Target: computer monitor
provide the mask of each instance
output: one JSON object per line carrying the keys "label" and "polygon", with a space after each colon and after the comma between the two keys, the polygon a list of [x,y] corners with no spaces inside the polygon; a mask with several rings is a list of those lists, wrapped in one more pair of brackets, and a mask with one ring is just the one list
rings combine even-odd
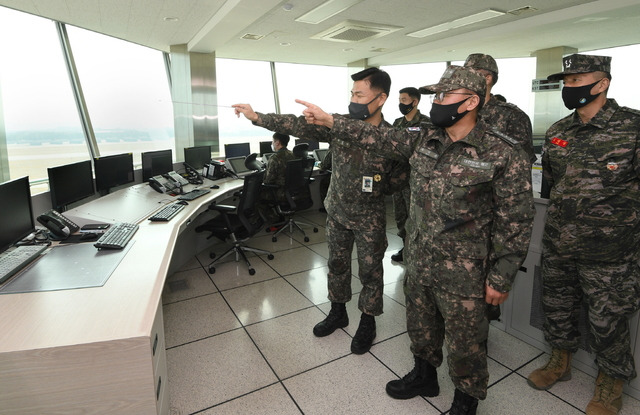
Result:
{"label": "computer monitor", "polygon": [[164,150],[146,152],[141,153],[142,162],[142,181],[147,182],[151,177],[166,173],[173,170],[173,166],[172,149]]}
{"label": "computer monitor", "polygon": [[212,158],[211,155],[211,146],[195,146],[195,147],[184,148],[184,157],[185,163],[196,170],[201,171],[205,164],[209,164]]}
{"label": "computer monitor", "polygon": [[320,162],[323,162],[329,150],[328,148],[321,148],[323,149],[318,148],[313,151],[315,159]]}
{"label": "computer monitor", "polygon": [[259,143],[260,156],[264,156],[264,154],[273,152],[272,145],[272,141],[265,141]]}
{"label": "computer monitor", "polygon": [[133,157],[132,153],[125,153],[121,154],[94,158],[94,163],[96,186],[96,191],[107,193],[112,188],[129,183],[134,181],[134,176]]}
{"label": "computer monitor", "polygon": [[0,184],[0,220],[0,253],[28,235],[35,230],[33,216],[29,183],[27,176]]}
{"label": "computer monitor", "polygon": [[224,144],[225,154],[225,158],[245,156],[243,157],[247,157],[250,153],[250,143],[234,143],[232,144]]}
{"label": "computer monitor", "polygon": [[295,140],[295,145],[301,144],[302,143],[306,143],[309,145],[308,150],[310,152],[314,150],[319,148],[319,142],[314,140],[298,139]]}
{"label": "computer monitor", "polygon": [[251,172],[251,170],[245,166],[245,161],[246,157],[240,156],[238,157],[231,157],[226,159],[227,164],[230,170],[238,176]]}
{"label": "computer monitor", "polygon": [[94,195],[94,185],[91,164],[89,160],[79,162],[47,169],[48,173],[51,201],[54,209],[60,211],[64,211],[67,205],[80,200]]}

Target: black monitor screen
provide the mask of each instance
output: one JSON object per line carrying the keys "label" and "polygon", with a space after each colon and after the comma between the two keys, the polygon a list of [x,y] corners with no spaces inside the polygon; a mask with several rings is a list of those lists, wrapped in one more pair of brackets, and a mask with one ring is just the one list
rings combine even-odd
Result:
{"label": "black monitor screen", "polygon": [[309,147],[308,146],[308,151],[312,151],[319,148],[319,141],[300,139],[296,139],[295,141],[295,145],[297,145],[303,143],[308,143]]}
{"label": "black monitor screen", "polygon": [[142,162],[142,180],[145,182],[154,176],[166,173],[173,170],[172,150],[163,150],[148,152],[144,152],[141,154]]}
{"label": "black monitor screen", "polygon": [[17,179],[0,184],[0,219],[0,252],[4,250],[25,237],[34,230],[34,225],[28,176]]}
{"label": "black monitor screen", "polygon": [[225,158],[244,156],[245,157],[250,154],[250,143],[236,143],[232,144],[224,144],[225,152]]}
{"label": "black monitor screen", "polygon": [[250,171],[245,165],[245,157],[230,157],[232,158],[227,158],[227,160],[231,169],[234,173],[239,174],[244,173]]}
{"label": "black monitor screen", "polygon": [[133,158],[132,153],[125,153],[123,154],[94,158],[94,163],[96,183],[96,187],[97,191],[107,191],[111,188],[126,184],[134,181]]}
{"label": "black monitor screen", "polygon": [[260,156],[262,156],[267,153],[272,153],[273,151],[271,145],[272,147],[272,141],[264,141],[266,142],[261,142],[259,143],[260,147],[259,148],[260,152]]}
{"label": "black monitor screen", "polygon": [[67,205],[80,200],[94,195],[94,188],[92,171],[90,160],[80,162],[51,168],[48,168],[48,175],[51,199],[53,208],[62,212]]}
{"label": "black monitor screen", "polygon": [[197,170],[201,170],[205,164],[210,163],[211,159],[211,146],[196,146],[194,147],[184,148],[184,159],[186,164],[193,168]]}

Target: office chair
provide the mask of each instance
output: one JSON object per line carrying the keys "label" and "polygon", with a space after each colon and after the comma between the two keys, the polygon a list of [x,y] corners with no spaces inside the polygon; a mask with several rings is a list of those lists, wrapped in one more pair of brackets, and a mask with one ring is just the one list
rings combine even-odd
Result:
{"label": "office chair", "polygon": [[208,209],[219,212],[220,215],[197,227],[196,232],[208,231],[212,233],[208,238],[215,236],[223,241],[230,239],[232,246],[220,256],[216,258],[216,254],[212,252],[209,257],[214,260],[208,266],[209,273],[215,273],[215,264],[234,252],[236,262],[242,257],[248,268],[250,275],[254,275],[255,271],[244,252],[250,251],[259,254],[267,254],[267,259],[271,260],[275,257],[271,252],[247,246],[245,242],[258,232],[264,224],[264,220],[260,216],[256,207],[256,203],[260,197],[261,186],[264,178],[264,171],[257,171],[244,177],[244,183],[240,195],[238,206],[210,204]]}
{"label": "office chair", "polygon": [[251,154],[245,158],[245,167],[249,169],[250,170],[264,170],[266,166],[265,167],[265,163],[261,162],[262,161],[257,160],[257,153],[253,153]]}
{"label": "office chair", "polygon": [[293,155],[297,158],[307,158],[308,156],[308,152],[309,144],[307,143],[302,143],[295,145],[292,150]]}
{"label": "office chair", "polygon": [[309,159],[300,158],[288,161],[286,166],[284,191],[286,198],[286,202],[281,202],[276,205],[277,212],[285,218],[284,225],[272,235],[272,241],[276,243],[278,235],[288,229],[290,235],[294,232],[294,228],[303,233],[305,243],[310,241],[305,232],[300,225],[313,226],[313,232],[318,232],[318,228],[308,223],[293,220],[296,212],[308,209],[313,206],[310,187],[311,180],[311,174],[313,170],[313,162],[309,163]]}

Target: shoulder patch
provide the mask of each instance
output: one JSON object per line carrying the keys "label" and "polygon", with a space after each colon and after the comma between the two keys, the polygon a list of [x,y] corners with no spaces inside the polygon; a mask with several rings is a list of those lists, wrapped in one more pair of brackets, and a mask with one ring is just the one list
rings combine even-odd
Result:
{"label": "shoulder patch", "polygon": [[491,128],[487,131],[496,136],[511,146],[515,146],[519,144],[520,143],[516,140],[499,131]]}

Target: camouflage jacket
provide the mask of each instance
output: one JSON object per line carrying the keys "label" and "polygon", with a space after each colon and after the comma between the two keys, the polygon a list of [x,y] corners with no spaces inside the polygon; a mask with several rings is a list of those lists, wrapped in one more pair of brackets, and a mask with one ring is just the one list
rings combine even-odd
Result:
{"label": "camouflage jacket", "polygon": [[333,133],[393,157],[400,156],[408,160],[411,167],[410,183],[411,200],[406,239],[409,278],[416,278],[421,284],[439,288],[454,294],[471,297],[483,297],[485,280],[493,288],[501,292],[509,291],[516,274],[527,254],[534,212],[530,168],[526,154],[515,140],[494,133],[481,119],[464,139],[452,143],[443,128],[411,128],[400,131],[392,129],[374,129],[363,123],[334,115]]}
{"label": "camouflage jacket", "polygon": [[[371,151],[365,151],[361,148],[344,140],[339,136],[333,136],[328,128],[308,124],[302,116],[270,114],[259,114],[259,119],[255,124],[270,130],[299,137],[330,143],[332,158],[332,176],[327,195],[324,202],[327,213],[346,227],[352,229],[370,230],[380,226],[386,227],[386,215],[384,199],[384,192],[388,187],[393,165],[391,161]],[[363,192],[363,180],[366,176],[371,178],[372,192]],[[383,121],[382,126],[392,127],[387,122]]]}
{"label": "camouflage jacket", "polygon": [[[401,181],[398,177],[392,182],[397,183],[397,187],[390,188],[387,194],[391,194],[403,190],[409,186],[410,167],[407,161],[400,159],[395,161],[395,163],[393,171],[397,174],[407,179]],[[423,124],[431,124],[430,118],[428,116],[421,114],[419,110],[418,110],[415,116],[409,121],[404,116],[396,119],[393,124],[393,128],[401,130],[410,127],[419,127]]]}
{"label": "camouflage jacket", "polygon": [[291,151],[285,148],[283,148],[274,154],[269,160],[266,171],[264,181],[265,184],[273,184],[282,187],[285,183],[285,179],[286,163],[291,160],[295,159],[295,157]]}
{"label": "camouflage jacket", "polygon": [[421,123],[425,122],[430,123],[430,118],[422,113],[418,110],[415,116],[410,120],[408,120],[403,116],[396,119],[393,124],[393,127],[397,129],[403,129],[409,127],[413,127],[420,126]]}
{"label": "camouflage jacket", "polygon": [[535,162],[536,158],[533,147],[532,132],[532,126],[529,117],[520,109],[514,104],[503,102],[492,97],[489,101],[484,104],[480,112],[482,119],[492,128],[520,142],[523,148],[527,154],[531,163]]}
{"label": "camouflage jacket", "polygon": [[575,112],[552,125],[547,131],[542,155],[543,179],[550,188],[549,203],[543,239],[544,247],[574,258],[608,262],[623,260],[631,255],[637,258],[640,244],[640,111],[619,106],[614,99],[608,99],[602,109],[586,124],[582,123],[579,115]]}

